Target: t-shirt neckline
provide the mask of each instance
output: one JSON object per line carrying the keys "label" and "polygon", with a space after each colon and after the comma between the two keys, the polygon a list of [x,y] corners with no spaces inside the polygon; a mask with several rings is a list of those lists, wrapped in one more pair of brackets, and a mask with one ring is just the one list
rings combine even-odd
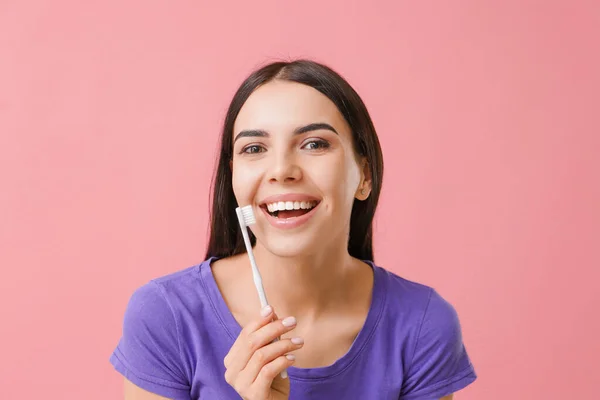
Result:
{"label": "t-shirt neckline", "polygon": [[[362,260],[372,268],[374,276],[371,302],[365,322],[346,354],[328,366],[313,368],[302,368],[292,367],[288,368],[288,374],[292,379],[301,380],[309,380],[330,378],[341,373],[353,363],[354,363],[371,339],[380,321],[387,293],[387,287],[384,274],[384,270],[368,260]],[[234,342],[242,328],[229,309],[219,289],[211,269],[211,263],[219,257],[211,257],[199,265],[199,272],[204,288],[211,302],[217,317],[227,333]]]}

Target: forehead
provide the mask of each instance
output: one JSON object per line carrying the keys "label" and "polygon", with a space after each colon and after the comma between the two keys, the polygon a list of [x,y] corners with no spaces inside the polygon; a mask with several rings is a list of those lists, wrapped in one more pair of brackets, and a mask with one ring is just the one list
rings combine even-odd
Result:
{"label": "forehead", "polygon": [[293,82],[276,80],[266,83],[255,90],[249,97],[241,109],[234,125],[234,134],[243,129],[263,129],[270,131],[293,129],[301,125],[317,122],[328,122],[337,129],[344,131],[349,130],[345,120],[333,102],[317,90],[309,86]]}

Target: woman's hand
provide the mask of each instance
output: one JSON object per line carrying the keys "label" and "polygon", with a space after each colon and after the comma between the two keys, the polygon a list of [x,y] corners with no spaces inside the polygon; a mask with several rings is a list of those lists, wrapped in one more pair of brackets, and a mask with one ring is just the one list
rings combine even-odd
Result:
{"label": "woman's hand", "polygon": [[285,333],[295,328],[297,322],[292,316],[279,321],[269,305],[261,311],[261,317],[247,324],[240,334],[224,360],[226,370],[225,379],[241,396],[245,400],[288,400],[290,391],[289,379],[282,379],[279,374],[294,363],[294,356],[287,353],[302,348],[303,340],[298,338],[273,341]]}

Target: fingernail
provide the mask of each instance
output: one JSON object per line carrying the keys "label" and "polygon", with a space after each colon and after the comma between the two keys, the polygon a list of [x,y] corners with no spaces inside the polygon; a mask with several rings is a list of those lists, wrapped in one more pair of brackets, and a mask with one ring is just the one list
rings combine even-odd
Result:
{"label": "fingernail", "polygon": [[262,317],[266,317],[272,313],[272,307],[270,306],[265,306],[261,311],[261,315]]}
{"label": "fingernail", "polygon": [[304,343],[304,342],[303,338],[296,337],[298,338],[292,338],[291,341],[293,344],[299,345]]}
{"label": "fingernail", "polygon": [[290,327],[295,325],[296,324],[296,320],[295,317],[286,317],[282,322],[282,324],[286,327]]}
{"label": "fingernail", "polygon": [[291,354],[287,354],[286,357],[288,360],[293,361],[296,359],[295,355]]}

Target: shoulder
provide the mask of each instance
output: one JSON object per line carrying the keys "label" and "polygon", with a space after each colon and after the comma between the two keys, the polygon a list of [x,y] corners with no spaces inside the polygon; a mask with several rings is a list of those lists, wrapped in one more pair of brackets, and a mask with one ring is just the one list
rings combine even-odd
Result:
{"label": "shoulder", "polygon": [[461,327],[457,313],[453,305],[438,293],[433,287],[403,278],[385,269],[383,275],[387,284],[386,314],[388,327],[397,333],[395,340],[402,344],[400,355],[403,373],[402,394],[400,398],[404,400],[415,400],[427,398],[441,398],[459,390],[468,385],[476,379],[476,374],[468,356],[462,338]]}
{"label": "shoulder", "polygon": [[401,309],[403,313],[409,310],[416,313],[424,313],[427,309],[433,297],[439,296],[433,287],[414,281],[405,278],[381,266],[375,266],[376,272],[379,276],[382,283],[380,287],[386,294],[387,306],[391,308],[391,311]]}
{"label": "shoulder", "polygon": [[[151,324],[155,321],[157,325],[165,326],[178,330],[187,321],[193,321],[200,322],[206,309],[204,305],[208,300],[202,280],[202,273],[206,268],[210,268],[207,261],[155,278],[136,288],[130,298],[124,318]],[[165,325],[166,320],[172,323]]]}
{"label": "shoulder", "polygon": [[170,292],[174,292],[186,290],[188,287],[197,285],[199,276],[202,269],[207,265],[208,261],[204,261],[202,262],[159,277],[154,278],[148,282],[148,285],[154,285],[160,288],[161,291]]}
{"label": "shoulder", "polygon": [[[135,289],[129,300],[125,311],[121,338],[110,359],[114,367],[129,380],[143,389],[172,398],[183,398],[189,391],[195,363],[194,357],[187,350],[188,342],[186,333],[197,329],[189,329],[190,321],[202,321],[201,307],[189,308],[196,300],[198,290],[194,291],[196,272],[199,266],[194,266],[152,280]],[[196,318],[186,318],[185,314],[195,314]]]}
{"label": "shoulder", "polygon": [[377,267],[386,284],[386,313],[391,317],[402,322],[405,327],[407,323],[413,328],[411,332],[421,338],[429,333],[434,333],[445,336],[453,336],[460,335],[460,326],[457,313],[453,305],[447,300],[433,287],[404,278],[382,267]]}
{"label": "shoulder", "polygon": [[177,319],[178,309],[181,308],[183,302],[189,301],[190,288],[196,285],[194,276],[200,265],[196,265],[170,274],[155,278],[136,288],[130,296],[125,313],[125,327],[130,327],[135,328],[142,324],[146,325],[167,326],[177,327],[178,323]]}

